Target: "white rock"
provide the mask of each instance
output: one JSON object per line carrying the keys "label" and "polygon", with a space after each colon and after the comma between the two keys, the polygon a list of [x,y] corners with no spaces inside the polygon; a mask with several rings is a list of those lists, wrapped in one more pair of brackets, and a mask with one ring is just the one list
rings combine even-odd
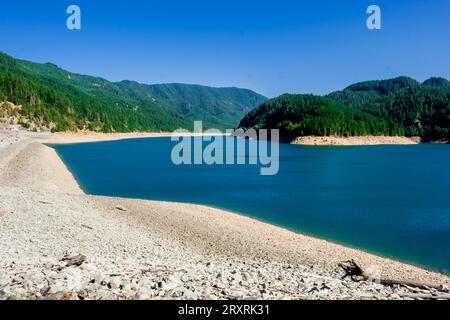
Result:
{"label": "white rock", "polygon": [[103,273],[101,272],[97,272],[96,274],[95,272],[94,279],[96,284],[101,284],[102,281],[104,281],[105,277]]}
{"label": "white rock", "polygon": [[0,287],[1,287],[5,286],[9,284],[11,280],[9,277],[5,276],[0,276]]}
{"label": "white rock", "polygon": [[112,278],[109,283],[111,288],[111,289],[115,289],[119,288],[120,284],[120,281],[116,278]]}

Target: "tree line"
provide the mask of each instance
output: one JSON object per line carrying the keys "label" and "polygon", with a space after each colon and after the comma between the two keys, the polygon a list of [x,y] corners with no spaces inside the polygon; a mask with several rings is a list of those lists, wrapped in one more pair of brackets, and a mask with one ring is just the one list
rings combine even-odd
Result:
{"label": "tree line", "polygon": [[418,136],[430,140],[450,138],[450,92],[447,80],[440,78],[433,78],[421,84],[413,79],[405,77],[395,79],[363,82],[351,86],[342,91],[332,93],[324,97],[311,95],[302,95],[286,94],[266,102],[256,109],[248,113],[240,123],[240,127],[251,128],[278,128],[283,136],[303,136],[307,135],[326,136],[334,135],[339,136],[383,135],[392,136]]}

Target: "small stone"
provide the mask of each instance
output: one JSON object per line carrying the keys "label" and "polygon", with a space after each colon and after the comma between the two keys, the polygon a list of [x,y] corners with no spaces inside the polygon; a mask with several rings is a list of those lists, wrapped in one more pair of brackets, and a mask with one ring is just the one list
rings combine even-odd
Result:
{"label": "small stone", "polygon": [[166,284],[163,287],[163,288],[165,291],[169,291],[173,290],[178,287],[179,287],[178,283],[174,282],[170,282]]}
{"label": "small stone", "polygon": [[33,288],[33,284],[30,280],[26,280],[28,281],[25,281],[23,285],[26,290],[31,290]]}
{"label": "small stone", "polygon": [[11,280],[9,279],[11,278],[4,276],[6,277],[0,277],[0,287],[3,287],[9,284]]}
{"label": "small stone", "polygon": [[87,299],[85,298],[88,297],[88,294],[86,290],[81,290],[77,293],[78,299],[83,300]]}
{"label": "small stone", "polygon": [[402,298],[396,293],[392,294],[390,296],[391,299],[394,299],[397,300]]}
{"label": "small stone", "polygon": [[101,284],[103,281],[105,277],[101,272],[97,272],[94,276],[94,280],[96,284]]}
{"label": "small stone", "polygon": [[190,300],[194,300],[198,299],[198,295],[194,292],[190,290],[184,290],[182,295],[183,299]]}
{"label": "small stone", "polygon": [[131,287],[131,285],[127,283],[128,284],[125,284],[123,285],[122,290],[128,292],[132,290]]}
{"label": "small stone", "polygon": [[58,291],[58,292],[47,294],[46,297],[47,300],[68,300],[64,298],[67,296],[65,295],[67,294],[62,291]]}
{"label": "small stone", "polygon": [[112,278],[109,284],[109,286],[111,289],[115,289],[119,288],[120,284],[121,283],[117,280],[119,279],[113,278]]}
{"label": "small stone", "polygon": [[214,287],[218,289],[225,289],[226,287],[223,283],[219,282],[215,284]]}
{"label": "small stone", "polygon": [[138,294],[137,292],[133,298],[133,300],[149,300],[150,298],[146,293],[142,292],[138,292]]}
{"label": "small stone", "polygon": [[239,283],[243,280],[241,275],[239,274],[235,274],[233,278],[233,282],[234,281]]}

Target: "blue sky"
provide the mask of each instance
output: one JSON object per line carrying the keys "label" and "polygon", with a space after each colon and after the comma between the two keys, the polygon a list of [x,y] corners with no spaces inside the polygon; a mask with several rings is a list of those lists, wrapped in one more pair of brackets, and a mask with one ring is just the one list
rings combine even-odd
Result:
{"label": "blue sky", "polygon": [[[41,0],[39,1],[3,2],[0,6],[0,50],[19,58],[40,62],[52,62],[70,71],[104,77],[113,81],[128,79],[148,83],[182,82],[218,86],[234,86],[250,88],[270,97],[287,92],[324,94],[339,89],[358,81],[408,75],[422,81],[431,76],[450,77],[450,0],[397,0],[393,1],[363,0],[321,0],[311,1],[293,0],[261,1],[211,0],[207,1],[131,0],[126,1],[82,0]],[[82,11],[82,31],[69,31],[66,27],[66,10],[69,4],[78,4]],[[366,9],[371,4],[378,4],[382,10],[382,30],[372,32],[366,28]]]}

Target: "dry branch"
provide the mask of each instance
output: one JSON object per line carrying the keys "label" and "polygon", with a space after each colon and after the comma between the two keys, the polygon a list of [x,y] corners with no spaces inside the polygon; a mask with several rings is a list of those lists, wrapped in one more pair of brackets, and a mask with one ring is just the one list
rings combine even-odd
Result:
{"label": "dry branch", "polygon": [[65,255],[62,259],[61,261],[67,262],[66,263],[65,267],[75,266],[79,266],[84,263],[85,259],[86,261],[86,256],[82,255],[72,256]]}
{"label": "dry branch", "polygon": [[385,278],[381,277],[379,278],[375,278],[370,274],[367,273],[354,259],[340,263],[339,265],[345,272],[343,279],[350,276],[352,280],[357,282],[362,281],[366,281],[370,280],[379,283],[383,285],[390,286],[398,285],[406,287],[411,287],[423,289],[428,290],[434,289],[443,292],[448,292],[449,290],[448,286],[444,285],[404,280]]}
{"label": "dry branch", "polygon": [[446,293],[440,294],[434,294],[430,293],[426,294],[422,293],[418,294],[410,293],[399,293],[399,296],[405,298],[419,299],[434,300],[450,300],[450,294],[444,294]]}

